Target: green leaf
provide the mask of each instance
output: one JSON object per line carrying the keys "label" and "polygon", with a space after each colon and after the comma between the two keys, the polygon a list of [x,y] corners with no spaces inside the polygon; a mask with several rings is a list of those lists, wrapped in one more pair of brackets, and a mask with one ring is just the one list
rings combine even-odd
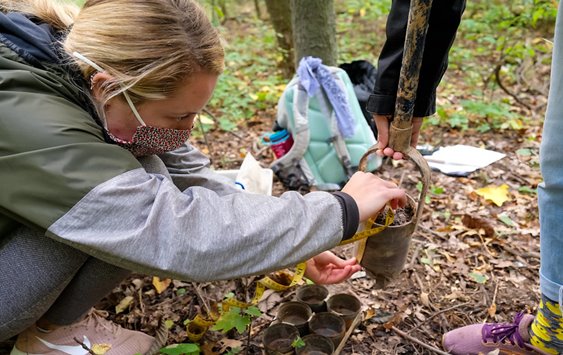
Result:
{"label": "green leaf", "polygon": [[298,348],[304,347],[306,345],[304,341],[301,337],[298,336],[292,343],[292,347],[297,349]]}
{"label": "green leaf", "polygon": [[524,156],[530,156],[532,153],[530,149],[526,148],[521,148],[523,149],[519,149],[515,152],[519,155]]}
{"label": "green leaf", "polygon": [[513,222],[509,216],[503,213],[498,215],[498,219],[502,222],[508,226],[512,227],[516,226],[516,223],[514,221]]}
{"label": "green leaf", "polygon": [[430,267],[433,263],[431,258],[421,257],[420,260],[421,263],[423,264],[430,265]]}
{"label": "green leaf", "polygon": [[418,181],[416,185],[416,188],[419,192],[422,191],[423,185],[424,184],[420,181]]}
{"label": "green leaf", "polygon": [[167,321],[166,319],[164,323],[166,328],[167,329],[171,329],[174,325],[174,321],[169,319],[167,319]]}
{"label": "green leaf", "polygon": [[537,189],[533,189],[527,186],[522,186],[518,188],[518,191],[521,193],[535,194],[537,193]]}
{"label": "green leaf", "polygon": [[483,123],[476,128],[478,132],[482,133],[489,132],[491,130],[491,126],[487,123]]}
{"label": "green leaf", "polygon": [[436,186],[432,186],[430,190],[431,190],[431,193],[436,195],[440,195],[444,193],[444,188]]}
{"label": "green leaf", "polygon": [[258,307],[254,306],[249,306],[245,311],[245,313],[251,316],[258,317],[259,317],[263,314],[262,313]]}
{"label": "green leaf", "polygon": [[171,355],[195,355],[199,354],[200,350],[199,346],[195,344],[191,343],[183,343],[179,344],[175,344],[167,346],[159,350],[162,354]]}
{"label": "green leaf", "polygon": [[480,284],[485,284],[488,279],[488,277],[487,276],[477,272],[473,272],[468,275],[474,280],[474,281]]}
{"label": "green leaf", "polygon": [[218,321],[216,323],[211,329],[225,333],[229,331],[234,328],[240,333],[243,333],[251,322],[250,316],[246,315],[241,315],[240,310],[235,307],[231,307],[228,312],[222,314]]}

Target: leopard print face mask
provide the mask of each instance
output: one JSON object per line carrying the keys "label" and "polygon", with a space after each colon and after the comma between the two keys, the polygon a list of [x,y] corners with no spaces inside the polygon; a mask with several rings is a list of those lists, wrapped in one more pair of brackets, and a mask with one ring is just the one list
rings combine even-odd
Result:
{"label": "leopard print face mask", "polygon": [[178,149],[187,141],[191,133],[191,129],[180,130],[176,129],[147,126],[140,116],[132,101],[127,93],[123,92],[125,98],[136,118],[141,125],[137,127],[131,139],[127,141],[114,136],[106,127],[107,134],[115,143],[131,152],[136,157],[159,154]]}
{"label": "leopard print face mask", "polygon": [[[180,130],[176,129],[147,126],[141,117],[127,92],[123,90],[123,94],[135,117],[140,124],[137,128],[130,140],[124,140],[112,134],[107,127],[107,124],[104,119],[104,128],[110,139],[120,146],[130,151],[134,156],[138,157],[157,154],[160,154],[180,148],[188,139],[192,129]],[[98,71],[103,73],[104,69],[78,52],[74,52],[73,56],[82,61],[88,64]]]}
{"label": "leopard print face mask", "polygon": [[118,145],[128,150],[136,157],[158,154],[160,154],[177,149],[183,145],[189,138],[191,130],[182,130],[156,127],[141,125],[136,130],[132,137],[129,141],[118,138],[106,129],[108,136]]}

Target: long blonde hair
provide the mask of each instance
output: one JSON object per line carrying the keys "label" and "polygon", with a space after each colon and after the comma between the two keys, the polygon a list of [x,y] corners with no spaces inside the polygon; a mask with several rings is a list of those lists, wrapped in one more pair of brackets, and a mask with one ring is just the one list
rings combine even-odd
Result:
{"label": "long blonde hair", "polygon": [[5,12],[14,11],[32,14],[59,30],[67,29],[74,21],[74,18],[78,15],[79,7],[70,3],[58,3],[57,0],[35,0],[31,1],[21,0],[0,0],[0,11]]}
{"label": "long blonde hair", "polygon": [[[59,29],[69,31],[62,46],[69,55],[76,51],[103,68],[113,79],[104,86],[105,101],[119,94],[126,88],[134,102],[163,99],[171,95],[181,82],[197,71],[202,71],[219,75],[223,69],[224,53],[219,34],[209,20],[203,8],[194,0],[87,0],[81,9],[73,5],[52,0],[0,0],[1,11],[14,10],[29,13]],[[85,78],[88,78],[97,71],[86,63],[75,60]]]}

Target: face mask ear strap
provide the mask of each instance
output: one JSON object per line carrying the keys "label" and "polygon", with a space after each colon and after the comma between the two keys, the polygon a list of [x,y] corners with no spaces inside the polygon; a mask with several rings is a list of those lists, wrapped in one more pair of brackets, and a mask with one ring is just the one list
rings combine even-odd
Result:
{"label": "face mask ear strap", "polygon": [[[104,69],[83,55],[76,51],[75,50],[72,54],[72,55],[95,69],[99,72],[104,72]],[[122,92],[127,102],[136,118],[141,124],[141,125],[146,126],[145,122],[142,119],[131,99],[130,97],[125,90]]]}
{"label": "face mask ear strap", "polygon": [[145,122],[142,119],[135,106],[132,101],[130,97],[125,90],[121,93],[123,94],[133,113],[141,125],[146,126]]}
{"label": "face mask ear strap", "polygon": [[72,53],[73,56],[79,59],[85,63],[86,63],[95,69],[100,72],[104,72],[104,71],[100,66],[95,63],[78,52],[77,53],[76,51]]}

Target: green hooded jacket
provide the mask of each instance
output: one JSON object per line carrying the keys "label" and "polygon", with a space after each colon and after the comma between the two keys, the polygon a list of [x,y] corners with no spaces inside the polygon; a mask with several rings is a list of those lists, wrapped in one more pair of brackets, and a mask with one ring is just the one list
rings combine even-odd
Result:
{"label": "green hooded jacket", "polygon": [[326,192],[315,192],[303,196],[295,192],[287,192],[278,198],[242,192],[226,179],[209,169],[209,160],[189,144],[173,152],[136,159],[130,152],[106,140],[89,101],[87,84],[74,70],[57,43],[60,35],[44,24],[38,23],[19,13],[0,14],[0,241],[21,225],[41,230],[48,237],[69,245],[107,262],[138,272],[195,281],[219,280],[264,273],[293,265],[334,246],[344,237],[354,233],[358,220],[342,221],[356,207]]}

